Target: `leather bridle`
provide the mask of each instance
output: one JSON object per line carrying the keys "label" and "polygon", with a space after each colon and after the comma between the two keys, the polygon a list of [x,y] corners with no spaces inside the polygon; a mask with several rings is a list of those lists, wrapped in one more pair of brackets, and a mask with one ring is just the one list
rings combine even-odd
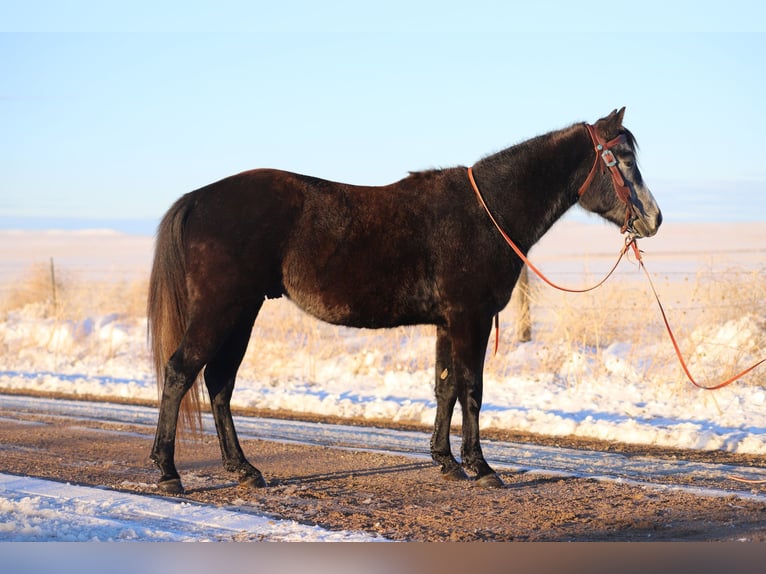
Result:
{"label": "leather bridle", "polygon": [[617,160],[611,149],[627,141],[627,136],[623,133],[608,141],[601,138],[593,125],[585,124],[593,145],[596,155],[593,165],[586,179],[578,191],[578,199],[584,194],[591,184],[599,166],[602,174],[608,170],[611,176],[614,189],[617,196],[626,206],[625,220],[620,232],[632,231],[632,224],[637,216],[632,199],[632,193],[630,188],[626,183],[617,165]]}

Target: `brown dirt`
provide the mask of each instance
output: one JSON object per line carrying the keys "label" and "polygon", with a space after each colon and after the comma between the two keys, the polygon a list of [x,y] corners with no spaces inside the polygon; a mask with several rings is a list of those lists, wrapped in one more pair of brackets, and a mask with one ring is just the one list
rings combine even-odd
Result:
{"label": "brown dirt", "polygon": [[[367,452],[250,440],[243,441],[243,448],[268,479],[268,489],[244,490],[222,469],[216,438],[207,437],[198,442],[182,444],[177,459],[189,500],[275,515],[333,529],[359,530],[400,541],[519,541],[766,540],[766,504],[733,496],[716,497],[611,481],[517,473],[501,473],[506,489],[482,489],[469,482],[445,482],[429,461]],[[153,437],[145,427],[81,421],[27,414],[26,420],[44,423],[37,425],[11,420],[19,414],[0,412],[0,471],[155,495],[158,472],[147,459]]]}

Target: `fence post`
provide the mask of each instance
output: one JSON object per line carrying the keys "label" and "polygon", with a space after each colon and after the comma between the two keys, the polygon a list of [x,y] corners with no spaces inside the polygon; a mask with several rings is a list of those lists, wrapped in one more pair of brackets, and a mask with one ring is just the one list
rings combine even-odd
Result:
{"label": "fence post", "polygon": [[57,306],[56,280],[55,275],[55,271],[54,260],[52,256],[50,259],[50,273],[51,277],[52,297],[52,302],[54,313],[55,314]]}
{"label": "fence post", "polygon": [[518,280],[515,289],[518,293],[517,301],[518,317],[516,328],[516,338],[517,342],[527,342],[531,341],[532,335],[532,328],[530,308],[530,291],[528,269],[525,264],[522,269]]}

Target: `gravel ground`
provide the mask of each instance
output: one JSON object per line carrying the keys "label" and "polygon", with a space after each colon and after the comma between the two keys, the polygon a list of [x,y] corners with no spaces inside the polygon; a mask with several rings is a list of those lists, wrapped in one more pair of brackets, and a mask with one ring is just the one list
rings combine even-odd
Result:
{"label": "gravel ground", "polygon": [[[249,490],[239,487],[221,466],[216,438],[207,436],[199,441],[182,443],[176,459],[187,490],[186,499],[278,516],[333,529],[359,530],[401,541],[738,541],[766,541],[766,503],[734,496],[707,496],[694,492],[608,481],[527,473],[500,473],[507,486],[501,489],[482,489],[469,482],[443,482],[436,467],[428,461],[376,453],[252,440],[243,441],[243,449],[270,481],[267,489]],[[46,423],[39,425],[13,420],[14,413],[0,413],[0,471],[144,493],[157,493],[154,484],[160,474],[147,459],[153,438],[146,427],[83,421],[29,414],[26,420]],[[733,463],[730,455],[696,453],[696,458],[717,457]],[[611,450],[630,447],[600,445]],[[660,456],[679,456],[665,452]]]}

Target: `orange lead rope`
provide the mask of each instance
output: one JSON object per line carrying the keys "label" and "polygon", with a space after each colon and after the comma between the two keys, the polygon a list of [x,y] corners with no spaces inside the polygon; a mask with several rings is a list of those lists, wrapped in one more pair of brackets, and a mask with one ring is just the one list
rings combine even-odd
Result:
{"label": "orange lead rope", "polygon": [[[693,378],[683,357],[673,332],[671,328],[664,309],[649,273],[644,264],[640,253],[634,240],[632,243],[634,252],[641,268],[646,276],[661,313],[665,326],[672,343],[678,359],[687,378],[697,388],[710,391],[719,389],[728,385],[736,381],[752,371],[762,364],[766,363],[766,358],[759,361],[745,370],[721,383],[710,386],[701,385]],[[751,485],[758,485],[765,484],[766,480],[750,479],[730,474],[725,476],[730,480]]]}
{"label": "orange lead rope", "polygon": [[[766,362],[765,358],[739,373],[716,385],[708,386],[699,384],[691,374],[682,354],[660,299],[650,275],[644,263],[635,237],[629,234],[615,264],[605,277],[594,286],[583,289],[574,289],[562,287],[547,279],[529,260],[501,227],[489,209],[474,179],[472,168],[468,167],[467,171],[470,182],[477,197],[492,222],[506,242],[527,266],[548,285],[562,291],[574,293],[582,293],[594,290],[605,283],[615,270],[630,247],[632,249],[638,263],[645,275],[658,305],[665,326],[680,364],[688,380],[696,387],[703,390],[716,390],[724,387],[738,380]],[[765,484],[766,480],[753,480],[733,475],[727,475],[727,479],[753,485]],[[499,313],[494,316],[495,333],[494,354],[497,354],[499,343]],[[580,195],[589,185],[595,170],[595,164],[585,183],[579,190]],[[626,223],[630,214],[629,210],[626,216]],[[619,182],[615,181],[615,189]],[[626,224],[622,232],[628,228]],[[592,138],[593,133],[589,126]]]}
{"label": "orange lead rope", "polygon": [[724,387],[736,381],[752,371],[762,364],[766,363],[766,358],[759,361],[748,368],[726,380],[718,384],[710,386],[706,386],[698,383],[691,374],[685,361],[670,325],[665,311],[649,273],[645,266],[634,239],[632,243],[635,255],[640,266],[648,280],[651,290],[656,300],[667,331],[673,345],[676,355],[687,378],[696,387],[705,390],[716,390]]}
{"label": "orange lead rope", "polygon": [[[652,292],[656,300],[667,331],[673,345],[675,352],[683,370],[689,381],[695,386],[704,390],[715,390],[726,386],[736,381],[766,362],[766,357],[743,371],[721,383],[711,386],[700,385],[692,376],[684,359],[658,294],[648,271],[645,266],[635,238],[629,234],[615,264],[603,279],[593,286],[582,289],[575,289],[559,286],[544,276],[542,272],[534,266],[510,237],[506,234],[489,209],[474,179],[472,168],[467,168],[469,180],[480,203],[496,228],[506,242],[526,265],[542,280],[550,286],[561,291],[573,293],[584,293],[594,290],[604,284],[614,272],[628,249],[632,249],[638,263],[647,278]],[[499,317],[497,313],[494,318],[495,330],[495,337],[494,354],[497,354],[499,343]]]}
{"label": "orange lead rope", "polygon": [[561,291],[573,293],[585,293],[596,289],[605,283],[614,272],[628,249],[633,240],[628,241],[619,254],[618,258],[614,265],[602,280],[593,286],[581,289],[576,289],[559,286],[547,278],[538,268],[534,266],[512,239],[508,236],[499,224],[488,207],[475,181],[471,167],[467,167],[468,176],[473,189],[480,203],[496,228],[506,242],[523,262],[542,280],[551,287]]}
{"label": "orange lead rope", "polygon": [[[493,215],[486,203],[478,187],[474,178],[472,168],[468,166],[467,171],[470,182],[479,202],[502,237],[524,263],[530,269],[542,280],[550,286],[561,291],[573,293],[584,293],[594,290],[604,284],[614,272],[628,249],[631,243],[636,243],[634,239],[627,241],[620,253],[617,260],[611,269],[603,279],[596,284],[590,287],[582,289],[575,289],[563,287],[556,284],[550,280],[538,269],[534,266],[510,237],[506,234]],[[494,316],[495,336],[494,350],[493,354],[496,355],[499,347],[499,313]]]}

